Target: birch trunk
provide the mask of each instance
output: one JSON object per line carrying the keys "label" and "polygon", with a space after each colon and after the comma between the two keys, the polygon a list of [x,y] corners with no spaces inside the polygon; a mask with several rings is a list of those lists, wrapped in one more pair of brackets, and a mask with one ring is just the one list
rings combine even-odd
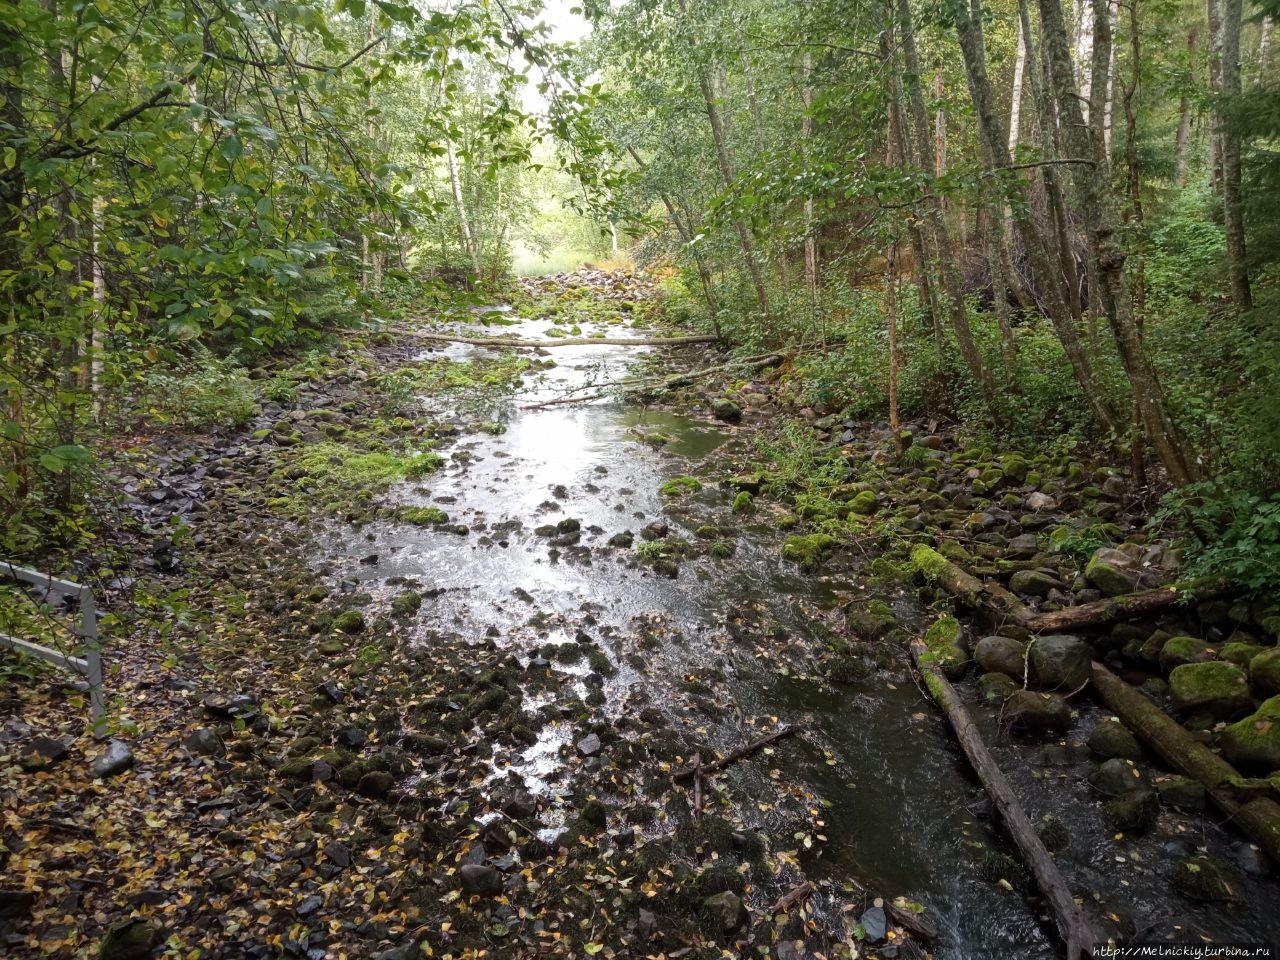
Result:
{"label": "birch trunk", "polygon": [[1232,299],[1237,312],[1244,313],[1253,307],[1248,271],[1242,195],[1241,144],[1239,134],[1231,128],[1224,113],[1225,109],[1240,99],[1241,91],[1240,41],[1243,10],[1242,0],[1222,0],[1221,88],[1217,111],[1217,122],[1222,160],[1222,186],[1228,270]]}
{"label": "birch trunk", "polygon": [[[1176,181],[1179,186],[1185,186],[1188,180],[1190,138],[1192,123],[1192,103],[1190,93],[1190,83],[1185,83],[1180,98],[1179,123],[1176,134],[1175,153]],[[1198,37],[1198,28],[1194,26],[1187,30],[1186,39],[1186,51],[1189,62],[1194,62]]]}
{"label": "birch trunk", "polygon": [[[1210,91],[1215,95],[1222,95],[1222,69],[1223,65],[1221,0],[1206,0],[1208,31]],[[1221,125],[1217,118],[1221,115],[1215,110],[1215,121],[1212,126],[1209,141],[1209,159],[1211,184],[1215,193],[1221,191],[1223,176],[1223,158],[1222,154]]]}
{"label": "birch trunk", "polygon": [[1074,66],[1080,96],[1079,105],[1085,122],[1089,123],[1093,81],[1093,64],[1095,20],[1090,0],[1076,0],[1074,8],[1077,29],[1076,34]]}
{"label": "birch trunk", "polygon": [[[804,203],[805,236],[804,249],[804,265],[805,287],[810,303],[811,312],[816,314],[818,307],[818,264],[814,220],[815,206],[813,197],[809,194]],[[804,86],[803,91],[802,141],[807,159],[812,137],[812,118],[811,113],[813,96],[812,79],[812,52],[806,49],[803,55]]]}

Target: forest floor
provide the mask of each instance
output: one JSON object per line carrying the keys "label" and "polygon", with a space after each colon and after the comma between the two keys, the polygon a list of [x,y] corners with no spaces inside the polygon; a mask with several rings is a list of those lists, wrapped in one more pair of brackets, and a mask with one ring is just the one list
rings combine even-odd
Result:
{"label": "forest floor", "polygon": [[[264,374],[262,415],[243,434],[202,437],[163,431],[134,446],[116,468],[128,500],[114,542],[126,558],[102,584],[107,626],[116,765],[93,766],[109,747],[88,735],[83,697],[49,674],[5,684],[0,733],[0,930],[11,957],[187,957],[918,956],[933,948],[931,925],[976,943],[996,917],[1010,957],[1053,955],[1042,913],[1024,908],[1025,880],[984,825],[983,809],[928,812],[965,841],[923,851],[952,873],[983,873],[972,930],[943,903],[911,903],[910,870],[859,869],[828,849],[849,794],[821,771],[855,782],[858,764],[839,755],[829,719],[853,710],[864,729],[890,723],[920,777],[979,804],[948,752],[945,730],[915,690],[902,643],[934,619],[908,556],[918,534],[979,574],[1011,579],[1033,606],[1069,605],[1103,595],[1079,567],[1108,540],[1132,545],[1111,563],[1132,588],[1161,578],[1162,547],[1141,544],[1146,505],[1116,472],[1071,458],[1000,456],[917,425],[919,458],[894,468],[887,429],[795,408],[786,377],[723,371],[646,400],[633,423],[565,411],[531,433],[509,417],[514,404],[544,404],[622,376],[656,382],[718,364],[702,347],[572,364],[554,350],[459,352],[417,339],[412,327],[363,337]],[[507,314],[466,318],[524,328],[552,320],[550,338],[653,331],[647,279],[599,272],[528,282]],[[1148,893],[1170,865],[1231,842],[1169,800],[1132,866],[1108,850],[1081,883],[1100,932],[1122,937],[1142,922],[1097,875],[1106,863]],[[1066,736],[1057,704],[1023,724],[1047,723],[1069,774],[1024,777],[1028,790],[1089,791],[1084,734],[1099,718],[1079,707],[1076,739]],[[1198,612],[1195,627],[1211,643],[1268,643],[1247,612],[1224,606]],[[1255,913],[1276,900],[1258,861],[1236,900]],[[1175,901],[1161,921],[1169,938],[1216,922]],[[1089,823],[1064,815],[1083,849],[1113,834],[1095,799]],[[775,734],[783,736],[715,777],[697,767]],[[886,861],[905,858],[906,836],[926,814],[910,810],[883,850]],[[1170,622],[1112,640],[1141,657]],[[633,449],[592,459],[604,430],[625,430]],[[805,690],[792,703],[753,694],[764,678]],[[848,686],[871,679],[897,692],[860,705]],[[910,804],[900,784],[885,794],[879,811]],[[979,696],[994,704],[1013,692],[986,680]],[[786,594],[792,614],[769,609],[764,593]],[[1205,840],[1151,853],[1178,834]],[[1258,929],[1233,918],[1238,940]]]}

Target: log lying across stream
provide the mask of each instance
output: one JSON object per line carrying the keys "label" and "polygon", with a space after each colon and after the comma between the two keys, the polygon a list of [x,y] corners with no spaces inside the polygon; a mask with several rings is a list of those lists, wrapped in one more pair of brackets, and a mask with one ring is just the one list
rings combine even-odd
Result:
{"label": "log lying across stream", "polygon": [[1203,784],[1210,799],[1248,837],[1275,860],[1280,861],[1280,805],[1270,797],[1236,789],[1238,784],[1248,784],[1229,763],[1198,741],[1143,694],[1096,661],[1092,667],[1093,689],[1100,700],[1128,727],[1174,768]]}
{"label": "log lying across stream", "polygon": [[1068,960],[1092,957],[1094,944],[1102,941],[1090,927],[1061,874],[1010,785],[984,742],[963,701],[931,656],[924,641],[918,638],[911,643],[911,653],[930,693],[946,714],[966,756],[991,799],[1007,831],[1052,910],[1058,929],[1067,946]]}
{"label": "log lying across stream", "polygon": [[406,333],[422,340],[488,347],[517,348],[546,348],[576,346],[675,346],[693,344],[716,343],[720,341],[719,337],[712,335],[701,335],[642,338],[576,337],[550,338],[534,340],[500,337],[470,337],[454,335],[427,333],[415,330],[405,330]]}

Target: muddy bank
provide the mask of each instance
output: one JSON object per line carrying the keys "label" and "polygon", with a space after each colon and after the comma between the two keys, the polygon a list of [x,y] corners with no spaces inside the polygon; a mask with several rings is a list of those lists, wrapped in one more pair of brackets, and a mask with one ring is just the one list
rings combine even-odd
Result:
{"label": "muddy bank", "polygon": [[[531,285],[510,307],[456,318],[444,328],[463,334],[546,338],[546,348],[520,352],[415,340],[411,331],[274,372],[261,417],[243,437],[183,443],[139,463],[135,485],[147,564],[120,579],[135,640],[126,650],[133,769],[95,781],[76,756],[98,752],[43,691],[15,693],[8,757],[23,755],[36,730],[68,738],[74,752],[38,772],[4,768],[15,789],[5,840],[15,892],[42,889],[9,920],[16,956],[73,956],[96,950],[107,927],[134,917],[137,936],[171,936],[205,956],[417,956],[424,942],[436,955],[737,955],[1054,956],[1053,931],[954,749],[949,732],[909,671],[904,642],[932,627],[999,758],[1101,931],[1123,937],[1262,939],[1280,904],[1266,866],[1135,745],[1064,676],[1028,676],[1050,724],[1011,717],[1030,637],[957,611],[910,554],[922,543],[1042,608],[1084,603],[1107,584],[1141,586],[1169,567],[1142,534],[1144,505],[1118,473],[1076,457],[996,453],[920,426],[904,459],[883,427],[804,415],[790,407],[783,370],[700,378],[675,392],[581,405],[545,403],[621,379],[656,380],[722,363],[700,348],[553,345],[561,338],[652,335],[651,288],[642,278],[561,278]],[[1229,642],[1275,643],[1246,608],[1118,626],[1084,645],[1156,680],[1158,631],[1199,640],[1220,661]],[[706,778],[671,778],[791,725],[803,730]],[[1136,762],[1141,790],[1110,796],[1106,761]],[[1210,863],[1231,894],[1185,883]],[[1116,579],[1088,561],[1113,544]],[[94,832],[111,855],[87,860],[84,831]],[[131,824],[127,850],[100,823]],[[91,920],[68,925],[69,904]]]}

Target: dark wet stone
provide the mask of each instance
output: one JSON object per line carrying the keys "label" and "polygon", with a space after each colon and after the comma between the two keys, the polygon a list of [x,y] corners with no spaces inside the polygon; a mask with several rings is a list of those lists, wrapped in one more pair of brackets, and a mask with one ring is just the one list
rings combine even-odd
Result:
{"label": "dark wet stone", "polygon": [[133,752],[127,743],[114,739],[108,742],[106,749],[93,760],[90,766],[90,772],[96,778],[107,778],[118,774],[132,767],[134,760]]}
{"label": "dark wet stone", "polygon": [[486,897],[496,897],[502,893],[503,885],[502,874],[496,869],[485,864],[471,863],[462,865],[459,871],[462,889],[465,894]]}
{"label": "dark wet stone", "polygon": [[1103,762],[1089,775],[1089,783],[1096,791],[1104,796],[1113,797],[1122,796],[1132,792],[1149,789],[1149,783],[1143,771],[1132,761],[1118,758],[1113,758]]}
{"label": "dark wet stone", "polygon": [[1092,557],[1085,569],[1085,576],[1090,582],[1108,596],[1117,596],[1133,593],[1138,585],[1139,577],[1134,560],[1128,554],[1113,548],[1101,548]]}
{"label": "dark wet stone", "polygon": [[386,796],[394,786],[394,777],[389,773],[382,771],[371,771],[361,776],[356,786],[356,790],[360,795],[373,799],[380,799]]}
{"label": "dark wet stone", "polygon": [[1051,592],[1062,587],[1062,582],[1056,577],[1039,570],[1021,570],[1014,573],[1010,581],[1010,589],[1016,593],[1042,598],[1048,597]]}
{"label": "dark wet stone", "polygon": [[725,398],[720,398],[712,402],[712,411],[715,418],[724,422],[735,423],[742,419],[742,409],[734,402]]}
{"label": "dark wet stone", "polygon": [[343,687],[334,681],[326,681],[318,686],[318,691],[334,704],[339,705],[345,701],[347,694]]}
{"label": "dark wet stone", "polygon": [[701,905],[701,911],[710,926],[718,933],[726,934],[735,932],[745,926],[748,921],[747,910],[740,897],[731,891],[724,891],[705,898]]}
{"label": "dark wet stone", "polygon": [[0,889],[0,921],[8,921],[25,919],[31,912],[34,906],[36,898],[34,892],[12,889]]}
{"label": "dark wet stone", "polygon": [[874,943],[884,940],[887,932],[887,920],[884,908],[873,906],[862,914],[860,921],[868,941]]}
{"label": "dark wet stone", "polygon": [[1112,798],[1106,802],[1106,810],[1109,823],[1115,830],[1133,833],[1145,833],[1154,827],[1159,815],[1159,799],[1155,792],[1150,790],[1137,790],[1123,796]]}
{"label": "dark wet stone", "polygon": [[1088,681],[1091,673],[1092,649],[1085,641],[1078,637],[1069,635],[1049,635],[1040,637],[1030,644],[1029,661],[1032,675],[1041,688],[1070,692],[1078,689]]}
{"label": "dark wet stone", "polygon": [[1195,779],[1178,775],[1168,775],[1157,778],[1156,788],[1162,803],[1182,810],[1193,811],[1203,810],[1206,804],[1206,791],[1204,785]]}
{"label": "dark wet stone", "polygon": [[634,543],[634,534],[630,531],[623,531],[613,535],[608,541],[608,545],[612,547],[627,549],[632,547]]}
{"label": "dark wet stone", "polygon": [[70,749],[67,744],[60,740],[45,736],[37,736],[25,744],[19,755],[19,764],[24,771],[34,772],[46,769],[66,757]]}
{"label": "dark wet stone", "polygon": [[1004,716],[1013,727],[1032,734],[1059,734],[1067,731],[1072,725],[1071,711],[1065,700],[1056,694],[1019,689],[1014,692],[1005,705]]}
{"label": "dark wet stone", "polygon": [[197,728],[181,741],[181,745],[188,753],[199,756],[207,756],[220,757],[225,755],[225,747],[220,737],[212,730],[208,728]]}
{"label": "dark wet stone", "polygon": [[332,841],[323,848],[326,856],[332,863],[341,868],[346,868],[351,863],[351,851],[347,846],[337,841]]}
{"label": "dark wet stone", "polygon": [[307,897],[297,905],[296,912],[299,917],[304,917],[314,913],[323,905],[323,898],[318,895],[312,895]]}
{"label": "dark wet stone", "polygon": [[143,960],[150,955],[161,940],[163,935],[158,927],[141,920],[128,920],[109,929],[101,944],[98,954],[99,960]]}
{"label": "dark wet stone", "polygon": [[1238,866],[1248,875],[1263,878],[1271,877],[1273,870],[1272,863],[1265,853],[1255,844],[1243,840],[1233,844],[1231,849],[1232,857]]}
{"label": "dark wet stone", "polygon": [[367,743],[369,738],[368,733],[359,727],[352,726],[343,729],[338,734],[336,740],[339,745],[351,750],[357,751],[363,748]]}
{"label": "dark wet stone", "polygon": [[1208,854],[1200,854],[1181,861],[1170,870],[1169,879],[1176,890],[1191,899],[1207,902],[1237,902],[1243,899],[1245,891],[1245,878],[1240,869],[1230,862],[1222,858]]}
{"label": "dark wet stone", "polygon": [[1004,674],[1013,678],[1021,678],[1025,672],[1024,659],[1026,652],[1026,645],[1018,640],[1001,636],[989,636],[981,638],[974,648],[973,655],[975,660],[984,671]]}
{"label": "dark wet stone", "polygon": [[1141,758],[1141,748],[1133,734],[1119,722],[1105,719],[1098,722],[1089,735],[1087,743],[1092,752],[1105,759],[1117,758],[1127,760],[1136,760]]}
{"label": "dark wet stone", "polygon": [[641,532],[642,538],[647,541],[654,541],[665,538],[669,533],[669,525],[664,521],[659,520],[650,523],[643,528]]}

